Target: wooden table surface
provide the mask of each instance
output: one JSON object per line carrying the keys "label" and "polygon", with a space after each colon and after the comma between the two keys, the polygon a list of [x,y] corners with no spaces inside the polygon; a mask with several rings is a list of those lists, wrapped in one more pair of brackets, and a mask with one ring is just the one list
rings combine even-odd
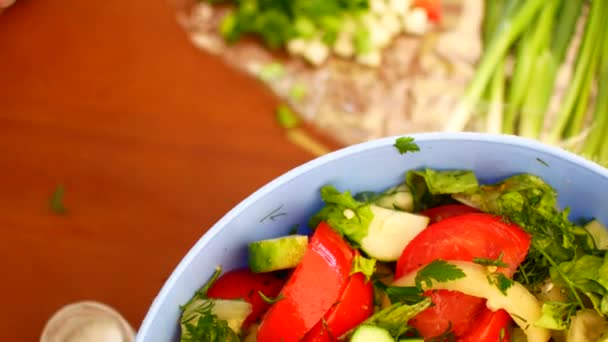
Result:
{"label": "wooden table surface", "polygon": [[[200,236],[222,215],[256,189],[286,171],[314,157],[286,141],[271,112],[279,102],[257,82],[228,68],[219,60],[195,49],[176,22],[173,9],[166,0],[107,0],[100,2],[76,0],[20,0],[0,16],[0,237],[1,282],[0,341],[36,341],[47,318],[66,303],[88,299],[105,302],[120,311],[137,330],[153,298],[174,267]],[[67,215],[58,215],[49,210],[49,198],[59,184],[64,184]]]}

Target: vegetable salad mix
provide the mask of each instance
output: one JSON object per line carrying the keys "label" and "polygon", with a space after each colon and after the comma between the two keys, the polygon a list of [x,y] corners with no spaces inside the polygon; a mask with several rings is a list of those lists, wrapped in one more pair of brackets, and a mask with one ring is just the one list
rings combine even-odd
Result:
{"label": "vegetable salad mix", "polygon": [[[556,192],[540,178],[531,174],[517,174],[494,184],[479,184],[473,171],[420,169],[407,171],[403,182],[383,192],[366,192],[355,194],[327,185],[320,190],[325,206],[310,219],[311,235],[292,234],[274,239],[250,242],[249,247],[249,268],[232,270],[222,274],[219,266],[211,279],[181,309],[182,341],[454,341],[480,342],[491,341],[608,341],[608,231],[599,221],[573,222],[568,219],[568,210],[558,210]],[[401,153],[414,152],[419,149],[411,138],[399,138],[395,145]]]}

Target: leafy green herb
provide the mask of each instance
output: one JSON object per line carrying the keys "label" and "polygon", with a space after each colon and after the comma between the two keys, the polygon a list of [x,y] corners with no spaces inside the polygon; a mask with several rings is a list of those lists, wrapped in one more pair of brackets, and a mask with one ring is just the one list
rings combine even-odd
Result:
{"label": "leafy green herb", "polygon": [[353,39],[354,48],[357,55],[363,55],[370,52],[374,49],[371,37],[370,31],[365,27],[360,27],[355,31]]}
{"label": "leafy green herb", "polygon": [[464,170],[439,171],[428,169],[416,170],[409,171],[406,175],[406,183],[412,193],[413,197],[414,211],[420,211],[427,208],[449,203],[454,201],[449,195],[456,194],[465,194],[477,192],[478,187],[478,183],[474,173],[472,171]]}
{"label": "leafy green herb", "polygon": [[367,258],[360,255],[356,255],[353,260],[353,263],[350,275],[360,272],[364,274],[366,278],[366,281],[369,281],[376,269],[376,259],[371,258]]}
{"label": "leafy green herb", "polygon": [[394,338],[398,338],[408,331],[413,329],[406,323],[412,318],[427,308],[431,306],[432,302],[430,298],[426,298],[421,301],[413,305],[409,305],[402,303],[396,303],[379,311],[366,320],[362,324],[374,325],[382,328],[388,331]]}
{"label": "leafy green herb", "polygon": [[305,84],[301,83],[296,83],[290,88],[289,93],[289,97],[295,101],[299,101],[303,100],[307,93],[307,89]]}
{"label": "leafy green herb", "polygon": [[[335,41],[338,30],[342,25],[342,21],[351,14],[355,14],[362,10],[368,9],[368,0],[345,1],[341,0],[295,0],[291,1],[277,0],[234,0],[229,2],[234,3],[234,9],[225,16],[220,26],[220,31],[228,43],[235,43],[244,35],[251,34],[261,38],[268,47],[274,49],[282,47],[292,38],[309,39],[317,36],[322,37],[323,41],[330,44]],[[213,3],[217,0],[206,0]]]}
{"label": "leafy green herb", "polygon": [[314,229],[320,222],[325,221],[335,230],[357,246],[360,245],[362,240],[367,236],[369,224],[373,218],[373,214],[369,205],[355,200],[349,192],[340,193],[335,187],[327,185],[321,188],[321,196],[326,205],[316,214],[310,219],[309,224]]}
{"label": "leafy green herb", "polygon": [[413,286],[387,286],[380,282],[376,282],[374,286],[381,288],[388,296],[392,304],[393,303],[399,303],[414,304],[419,302],[424,299],[423,292],[420,288]]}
{"label": "leafy green herb", "polygon": [[608,274],[604,273],[608,270],[608,264],[605,257],[603,258],[591,255],[583,255],[579,258],[558,264],[550,269],[551,278],[556,285],[562,286],[584,294],[598,312],[605,315],[608,314],[608,310],[602,307],[602,302],[605,297],[608,301]]}
{"label": "leafy green herb", "polygon": [[266,82],[270,82],[275,81],[279,79],[285,75],[285,69],[283,64],[276,62],[272,62],[263,66],[259,71],[258,76],[262,81]]}
{"label": "leafy green herb", "polygon": [[514,285],[514,281],[511,279],[507,278],[504,274],[500,273],[491,273],[493,274],[488,274],[487,278],[490,284],[494,285],[500,290],[502,294],[506,296],[507,294],[507,290]]}
{"label": "leafy green herb", "polygon": [[222,268],[219,266],[217,266],[214,272],[210,278],[200,289],[196,291],[194,295],[187,303],[180,307],[181,311],[185,311],[183,310],[188,306],[196,299],[207,299],[207,293],[208,291],[218,279],[222,272]]}
{"label": "leafy green herb", "polygon": [[557,204],[557,197],[555,191],[540,178],[529,174],[520,174],[508,178],[498,184],[481,186],[475,193],[453,195],[456,199],[486,212],[502,216],[506,220],[516,224],[532,235],[532,244],[527,258],[520,266],[516,279],[526,285],[534,285],[543,281],[549,276],[548,272],[550,265],[570,260],[574,257],[576,237],[574,225],[567,219],[568,211],[558,212],[556,208]]}
{"label": "leafy green herb", "polygon": [[411,212],[413,209],[410,198],[411,194],[408,185],[404,183],[397,186],[392,187],[383,192],[379,193],[367,191],[357,193],[354,198],[358,201],[376,205],[387,209],[405,211]]}
{"label": "leafy green herb", "polygon": [[443,260],[435,260],[417,272],[415,279],[416,287],[421,289],[425,287],[428,288],[432,288],[433,280],[440,282],[446,282],[452,280],[456,280],[465,277],[465,273],[458,267]]}
{"label": "leafy green herb", "polygon": [[52,211],[56,214],[61,215],[63,215],[67,213],[67,211],[64,205],[63,200],[65,193],[65,187],[62,185],[58,185],[57,187],[51,196],[51,197],[49,201],[49,206]]}
{"label": "leafy green herb", "polygon": [[276,298],[272,298],[265,295],[262,291],[258,291],[258,294],[265,303],[269,304],[273,304],[285,298],[283,294],[279,294]]}
{"label": "leafy green herb", "polygon": [[487,266],[505,267],[509,267],[509,265],[503,261],[502,262],[503,255],[504,257],[504,252],[501,252],[501,253],[497,259],[490,259],[477,257],[473,258],[473,262],[480,265]]}
{"label": "leafy green herb", "polygon": [[[558,211],[556,192],[539,177],[528,174],[519,174],[493,185],[483,185],[473,194],[456,194],[454,198],[487,212],[501,216],[507,221],[518,225],[532,236],[532,242],[526,258],[515,275],[515,280],[530,288],[540,288],[545,280],[550,277],[554,284],[561,288],[566,298],[569,312],[584,308],[593,307],[599,314],[608,314],[608,265],[605,261],[606,251],[597,249],[592,237],[586,229],[576,225],[568,219],[569,210]],[[499,279],[492,279],[500,286],[506,286],[509,282]],[[570,320],[564,320],[566,325]]]}
{"label": "leafy green herb", "polygon": [[420,149],[418,145],[414,142],[414,138],[405,136],[406,137],[400,137],[396,139],[394,146],[396,147],[400,154],[405,154],[409,152],[416,152],[420,151]]}
{"label": "leafy green herb", "polygon": [[490,185],[483,185],[471,193],[462,193],[454,194],[453,197],[462,202],[486,212],[494,213],[499,215],[508,214],[512,211],[525,209],[525,205],[532,204],[534,207],[539,208],[544,216],[550,216],[554,214],[557,201],[556,192],[539,177],[531,174],[520,174],[508,178],[496,184]]}
{"label": "leafy green herb", "polygon": [[286,105],[280,105],[276,111],[276,116],[277,120],[281,127],[288,129],[294,128],[298,126],[300,122],[300,120],[296,114]]}
{"label": "leafy green herb", "polygon": [[181,323],[182,331],[180,342],[196,342],[200,341],[217,342],[237,342],[240,340],[238,336],[228,325],[227,321],[218,319],[217,315],[213,314],[212,310],[214,305],[213,300],[205,300],[200,306],[196,308],[192,315],[186,317],[182,317]]}
{"label": "leafy green herb", "polygon": [[533,324],[536,326],[553,330],[563,330],[567,329],[572,318],[577,311],[577,307],[575,303],[565,303],[552,301],[543,303],[542,308],[542,316]]}
{"label": "leafy green herb", "polygon": [[185,342],[210,341],[210,342],[231,341],[238,342],[239,338],[235,331],[229,326],[227,321],[219,319],[213,312],[214,301],[207,298],[207,292],[219,277],[221,273],[221,267],[218,266],[208,282],[204,284],[186,304],[180,307],[182,314],[181,321],[182,333],[180,341]]}
{"label": "leafy green herb", "polygon": [[434,195],[443,194],[468,193],[476,191],[479,186],[477,179],[474,172],[466,170],[437,171],[428,168],[421,171],[412,171],[408,172],[408,177],[411,178],[419,177],[424,181],[429,192]]}

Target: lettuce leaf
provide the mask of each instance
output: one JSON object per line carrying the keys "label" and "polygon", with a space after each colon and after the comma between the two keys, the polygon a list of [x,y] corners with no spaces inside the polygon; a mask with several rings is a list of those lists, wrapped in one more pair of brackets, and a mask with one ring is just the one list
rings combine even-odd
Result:
{"label": "lettuce leaf", "polygon": [[412,192],[414,200],[414,210],[418,211],[450,201],[450,198],[442,195],[448,195],[462,193],[466,194],[475,192],[479,187],[477,179],[475,175],[472,171],[464,170],[460,170],[438,171],[426,168],[428,169],[409,171],[406,176],[406,183]]}

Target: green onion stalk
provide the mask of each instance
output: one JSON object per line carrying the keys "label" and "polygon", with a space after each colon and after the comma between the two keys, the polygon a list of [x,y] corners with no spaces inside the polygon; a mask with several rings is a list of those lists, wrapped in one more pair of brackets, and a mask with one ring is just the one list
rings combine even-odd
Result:
{"label": "green onion stalk", "polygon": [[574,110],[571,114],[570,124],[566,128],[566,137],[574,137],[580,133],[583,129],[585,118],[585,113],[587,113],[589,101],[591,97],[593,83],[595,78],[595,74],[599,64],[600,58],[601,42],[597,42],[597,44],[593,49],[588,68],[579,91],[580,92]]}
{"label": "green onion stalk", "polygon": [[575,134],[579,133],[583,123],[591,89],[600,56],[599,51],[607,38],[605,24],[607,19],[608,2],[604,0],[595,0],[591,2],[589,18],[586,25],[581,48],[577,57],[576,64],[573,76],[566,93],[555,123],[550,132],[548,139],[548,143],[556,143]]}
{"label": "green onion stalk", "polygon": [[544,125],[545,117],[554,88],[555,81],[560,67],[564,61],[579,19],[584,0],[562,0],[561,6],[556,23],[551,23],[554,31],[544,38],[550,44],[545,44],[533,64],[528,85],[521,87],[529,89],[522,103],[519,125],[519,134],[531,138],[539,138]]}
{"label": "green onion stalk", "polygon": [[[486,131],[489,133],[500,133],[502,129],[502,117],[504,101],[504,90],[506,81],[504,67],[504,61],[499,63],[493,73],[489,87],[486,91],[485,96],[489,104],[486,119]],[[483,33],[482,37],[484,48],[488,46],[505,16],[503,16],[506,7],[513,8],[516,1],[512,0],[487,0],[485,4],[484,11]]]}
{"label": "green onion stalk", "polygon": [[535,76],[532,71],[536,61],[542,50],[549,46],[557,10],[562,0],[551,0],[546,2],[545,8],[539,13],[537,22],[529,27],[524,33],[517,49],[517,57],[514,71],[509,89],[507,100],[509,104],[505,113],[504,127],[505,133],[514,133],[514,129],[520,109],[527,92],[529,83]]}
{"label": "green onion stalk", "polygon": [[[597,98],[592,118],[593,124],[583,148],[582,153],[604,165],[608,165],[608,145],[606,142],[606,134],[608,131],[608,39],[604,38],[601,54],[601,63],[599,71],[598,92]],[[604,32],[608,29],[606,26]],[[603,25],[608,26],[606,23]]]}
{"label": "green onion stalk", "polygon": [[452,113],[448,122],[444,128],[447,131],[463,131],[472,116],[474,108],[478,104],[490,82],[494,71],[504,60],[510,47],[521,35],[530,24],[545,4],[547,0],[527,0],[521,2],[513,14],[505,19],[498,29],[481,59],[479,66],[474,76],[472,81],[467,88],[464,95]]}
{"label": "green onion stalk", "polygon": [[490,95],[490,100],[487,117],[486,130],[489,133],[498,134],[502,132],[503,115],[503,111],[505,100],[504,96],[506,79],[505,72],[505,61],[501,61],[497,66],[495,72],[492,77],[489,91]]}

